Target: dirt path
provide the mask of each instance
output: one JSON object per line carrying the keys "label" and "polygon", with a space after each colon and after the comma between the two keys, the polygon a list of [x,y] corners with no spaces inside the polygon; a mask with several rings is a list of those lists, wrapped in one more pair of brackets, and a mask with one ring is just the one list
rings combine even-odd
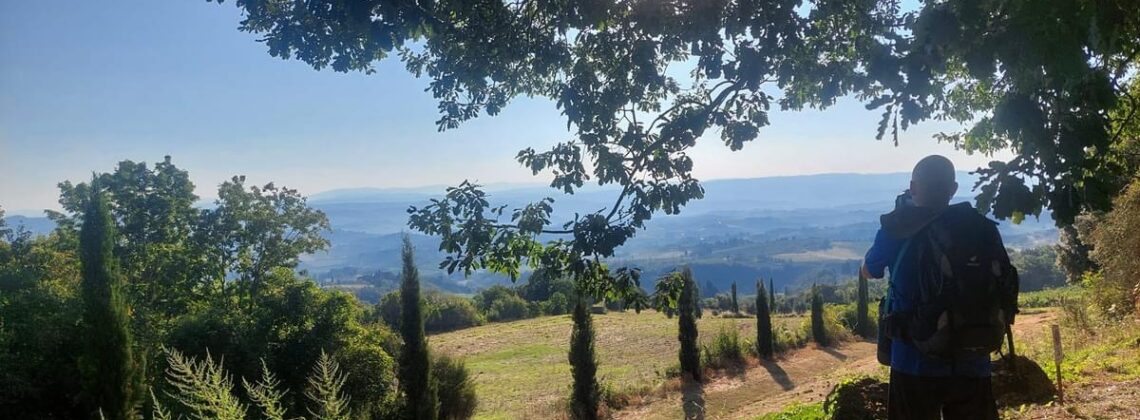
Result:
{"label": "dirt path", "polygon": [[[813,346],[788,353],[775,362],[759,364],[755,362],[742,373],[715,378],[701,387],[688,388],[643,405],[626,409],[615,414],[616,419],[670,419],[685,418],[685,407],[703,406],[706,419],[750,419],[766,413],[778,411],[787,405],[798,402],[811,403],[822,401],[837,382],[853,375],[886,372],[875,360],[875,343],[859,341],[846,343],[838,348],[822,348]],[[1049,311],[1040,311],[1022,315],[1015,326],[1015,337],[1025,334],[1039,334],[1057,315]]]}

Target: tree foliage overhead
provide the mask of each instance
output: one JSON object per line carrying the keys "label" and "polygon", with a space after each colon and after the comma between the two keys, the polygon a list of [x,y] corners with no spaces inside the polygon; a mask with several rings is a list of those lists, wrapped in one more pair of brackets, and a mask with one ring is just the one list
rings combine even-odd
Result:
{"label": "tree foliage overhead", "polygon": [[1067,224],[1081,209],[1104,209],[1123,184],[1114,120],[1136,118],[1136,112],[1115,112],[1138,98],[1123,94],[1140,51],[1140,13],[1131,0],[1068,0],[1045,2],[1014,0],[923,2],[914,9],[903,8],[898,0],[759,0],[383,1],[331,0],[309,1],[235,0],[245,17],[239,29],[259,35],[272,56],[303,61],[317,69],[374,72],[378,60],[399,58],[411,73],[430,79],[429,90],[438,101],[440,131],[482,115],[495,115],[520,94],[552,99],[567,120],[568,137],[547,150],[524,149],[516,159],[533,173],[550,172],[552,187],[571,194],[588,182],[621,187],[610,207],[584,210],[569,220],[551,220],[553,199],[546,198],[514,210],[492,205],[480,186],[465,182],[425,207],[410,209],[412,228],[442,237],[441,249],[451,255],[441,265],[450,270],[488,269],[518,276],[524,264],[571,275],[595,295],[616,295],[637,302],[638,271],[611,271],[602,262],[658,212],[672,214],[703,194],[688,153],[698,140],[716,137],[733,151],[759,136],[773,105],[781,109],[824,108],[849,95],[883,112],[877,135],[898,140],[898,131],[930,119],[961,121],[964,130],[935,136],[973,153],[1013,150],[1014,158],[981,169],[979,208],[1017,220],[1048,207],[1060,224]]}

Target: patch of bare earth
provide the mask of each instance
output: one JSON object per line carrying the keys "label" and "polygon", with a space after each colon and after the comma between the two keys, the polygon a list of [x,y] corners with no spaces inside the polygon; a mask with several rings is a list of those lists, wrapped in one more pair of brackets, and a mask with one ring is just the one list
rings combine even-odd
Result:
{"label": "patch of bare earth", "polygon": [[1058,419],[1102,419],[1106,420],[1129,419],[1140,419],[1140,380],[1122,382],[1107,380],[1096,380],[1076,385],[1065,390],[1065,404],[1051,403],[1047,405],[1028,406],[1023,409],[1011,409],[1004,412],[1006,419],[1031,420]]}
{"label": "patch of bare earth", "polygon": [[784,405],[798,401],[821,401],[833,386],[841,379],[853,374],[874,372],[878,366],[874,359],[875,344],[866,342],[851,342],[836,348],[809,347],[791,352],[773,362],[752,362],[744,372],[713,377],[700,387],[681,393],[673,393],[639,406],[620,411],[614,417],[620,419],[670,419],[683,418],[692,411],[686,405],[698,405],[703,407],[705,419],[751,418],[761,414],[781,409]]}
{"label": "patch of bare earth", "polygon": [[[820,403],[840,380],[856,375],[885,372],[875,359],[876,345],[872,342],[847,342],[836,348],[812,346],[787,353],[773,362],[758,362],[753,359],[743,373],[723,374],[707,379],[703,386],[681,392],[680,386],[672,386],[660,395],[615,413],[616,419],[678,419],[692,413],[694,404],[703,407],[705,419],[750,419],[767,413],[779,411],[793,403]],[[1013,329],[1017,337],[1039,334],[1057,319],[1057,312],[1050,310],[1037,310],[1022,315]],[[1139,415],[1119,417],[1086,417],[1091,418],[1117,418],[1140,419]],[[1140,401],[1135,394],[1121,394],[1132,395],[1135,401]],[[1026,417],[1031,418],[1058,418],[1054,417]]]}

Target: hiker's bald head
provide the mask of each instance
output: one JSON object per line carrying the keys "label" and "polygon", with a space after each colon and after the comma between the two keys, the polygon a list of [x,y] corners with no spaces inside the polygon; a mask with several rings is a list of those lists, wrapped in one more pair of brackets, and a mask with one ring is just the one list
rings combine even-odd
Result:
{"label": "hiker's bald head", "polygon": [[956,192],[958,186],[955,180],[955,170],[952,162],[945,157],[938,155],[930,155],[920,160],[913,169],[910,185],[911,191],[915,205],[925,207],[935,207],[946,206]]}

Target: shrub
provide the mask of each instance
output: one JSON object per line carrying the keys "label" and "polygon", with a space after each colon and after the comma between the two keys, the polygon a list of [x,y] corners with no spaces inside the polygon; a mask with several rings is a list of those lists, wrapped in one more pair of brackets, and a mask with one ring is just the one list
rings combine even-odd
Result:
{"label": "shrub", "polygon": [[528,318],[531,312],[527,301],[516,295],[508,295],[492,302],[486,313],[487,319],[493,321],[507,321]]}
{"label": "shrub", "polygon": [[559,315],[566,314],[569,310],[569,300],[566,295],[560,292],[555,292],[550,297],[547,303],[546,313],[552,315]]}
{"label": "shrub", "polygon": [[[840,305],[832,305],[838,313],[839,321],[843,328],[852,333],[858,335],[859,328],[858,327],[858,305],[855,303]],[[871,332],[872,336],[877,331],[878,325],[878,304],[867,306],[867,331]]]}
{"label": "shrub", "polygon": [[1106,277],[1103,272],[1093,272],[1089,271],[1083,276],[1082,281],[1092,302],[1103,316],[1109,319],[1120,319],[1134,311],[1132,300],[1133,288],[1128,282]]}
{"label": "shrub", "polygon": [[1093,229],[1092,240],[1094,245],[1091,257],[1100,265],[1103,276],[1089,285],[1094,302],[1107,314],[1115,318],[1120,318],[1130,313],[1140,316],[1140,258],[1138,258],[1140,247],[1140,178],[1136,178],[1124,191],[1113,200],[1113,210],[1105,215],[1104,220]]}
{"label": "shrub", "polygon": [[820,313],[819,324],[824,338],[824,342],[820,342],[816,337],[817,329],[817,324],[811,319],[805,319],[801,326],[801,334],[823,345],[828,346],[833,345],[839,342],[850,340],[853,336],[841,320],[842,316],[842,305],[837,305],[827,304],[822,306]]}
{"label": "shrub", "polygon": [[735,368],[741,366],[744,362],[744,355],[747,349],[743,348],[739,337],[739,333],[735,326],[726,325],[722,325],[720,329],[709,345],[705,346],[702,352],[704,360],[704,365],[709,368],[718,369]]}
{"label": "shrub", "polygon": [[781,353],[789,350],[806,346],[809,335],[804,333],[802,329],[798,330],[790,329],[783,325],[781,325],[773,331],[774,341],[773,345],[776,353]]}
{"label": "shrub", "polygon": [[825,414],[835,419],[868,420],[887,418],[888,384],[872,377],[856,377],[843,380],[832,389],[824,401],[823,408]]}
{"label": "shrub", "polygon": [[485,318],[478,311],[470,300],[457,296],[450,296],[435,294],[425,301],[426,307],[425,332],[444,332],[481,325],[485,323]]}
{"label": "shrub", "polygon": [[468,419],[472,417],[477,406],[477,396],[467,368],[463,360],[443,355],[434,356],[432,372],[436,382],[439,395],[439,419],[446,420]]}

